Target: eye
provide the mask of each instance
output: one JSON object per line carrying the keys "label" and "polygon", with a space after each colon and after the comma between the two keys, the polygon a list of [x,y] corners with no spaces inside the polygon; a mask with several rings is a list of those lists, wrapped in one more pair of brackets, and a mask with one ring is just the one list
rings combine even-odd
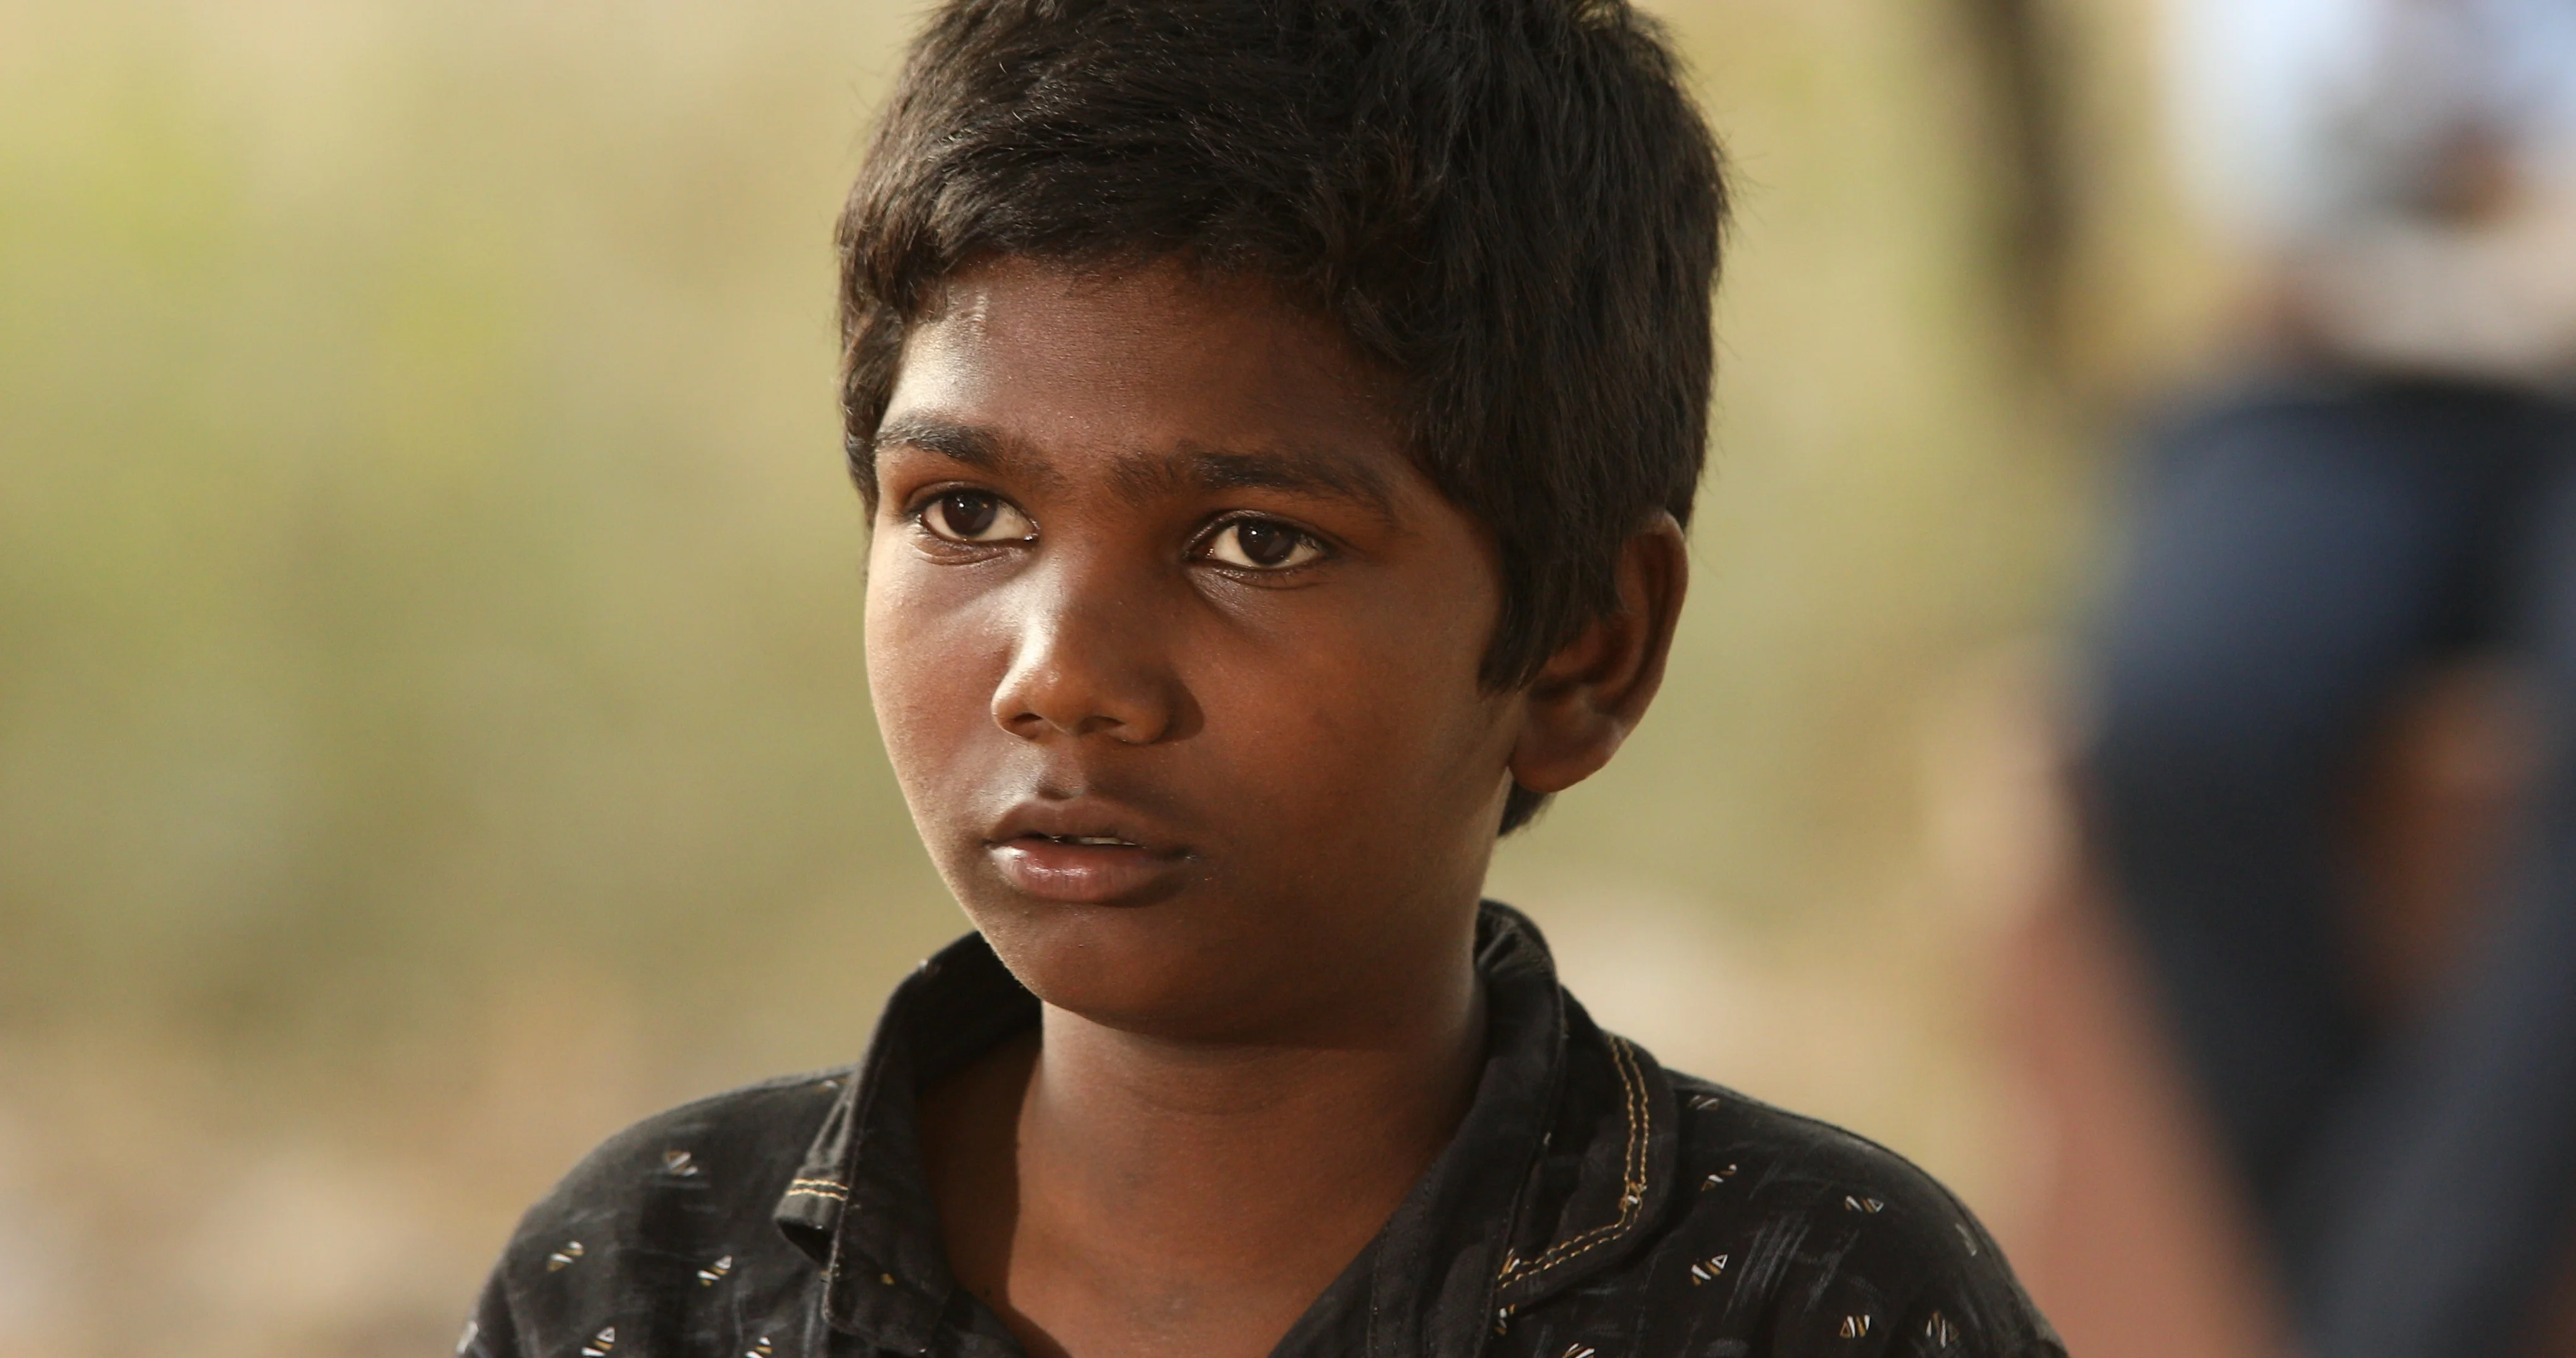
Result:
{"label": "eye", "polygon": [[918,521],[934,536],[959,543],[991,543],[1025,540],[1034,535],[1034,526],[1025,514],[997,496],[983,491],[959,490],[942,493],[917,512]]}
{"label": "eye", "polygon": [[1323,556],[1323,547],[1310,535],[1283,522],[1248,517],[1222,524],[1207,540],[1203,553],[1207,558],[1234,568],[1265,571],[1287,569],[1307,564]]}

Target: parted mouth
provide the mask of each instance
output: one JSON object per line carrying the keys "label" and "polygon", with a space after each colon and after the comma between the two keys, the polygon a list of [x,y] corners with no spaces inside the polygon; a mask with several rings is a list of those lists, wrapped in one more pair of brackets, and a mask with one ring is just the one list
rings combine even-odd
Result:
{"label": "parted mouth", "polygon": [[1175,836],[1162,832],[1131,811],[1089,797],[1063,801],[1032,800],[1020,803],[999,819],[984,837],[987,847],[1056,845],[1079,848],[1140,851],[1159,857],[1182,857],[1184,852]]}
{"label": "parted mouth", "polygon": [[1102,835],[1062,835],[1030,834],[1016,837],[1023,839],[1035,839],[1059,844],[1090,847],[1141,848],[1142,846],[1128,840],[1114,836]]}
{"label": "parted mouth", "polygon": [[1079,905],[1143,904],[1166,898],[1188,874],[1185,865],[1195,856],[1180,839],[1129,808],[1087,796],[1064,800],[1031,799],[1012,809],[993,826],[982,846],[992,868],[1008,886],[1030,898]]}

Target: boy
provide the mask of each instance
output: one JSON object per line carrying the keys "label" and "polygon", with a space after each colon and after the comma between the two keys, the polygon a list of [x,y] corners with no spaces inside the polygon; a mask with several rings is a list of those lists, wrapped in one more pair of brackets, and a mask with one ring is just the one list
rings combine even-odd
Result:
{"label": "boy", "polygon": [[949,0],[911,55],[841,224],[850,464],[874,521],[867,603],[870,685],[890,756],[926,845],[977,929],[899,987],[861,1066],[727,1093],[650,1120],[600,1148],[521,1224],[458,1351],[478,1355],[1542,1355],[2060,1352],[1978,1227],[1936,1184],[1877,1147],[1662,1069],[1566,997],[1529,922],[1477,898],[1495,837],[1607,762],[1657,689],[1687,575],[1682,533],[1702,461],[1721,197],[1717,156],[1655,31],[1617,0]]}

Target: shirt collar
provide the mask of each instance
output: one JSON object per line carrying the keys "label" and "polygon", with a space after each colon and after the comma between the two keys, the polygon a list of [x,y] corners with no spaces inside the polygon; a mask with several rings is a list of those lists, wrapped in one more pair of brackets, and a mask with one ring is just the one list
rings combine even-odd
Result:
{"label": "shirt collar", "polygon": [[[1369,1246],[1279,1347],[1282,1356],[1305,1351],[1468,1358],[1510,1314],[1621,1261],[1670,1203],[1677,1143],[1673,1093],[1660,1068],[1641,1050],[1598,1029],[1559,984],[1539,930],[1510,907],[1488,902],[1480,910],[1476,966],[1486,986],[1489,1033],[1484,1070],[1460,1128]],[[779,1228],[824,1269],[824,1317],[833,1327],[905,1353],[932,1353],[943,1317],[968,1326],[983,1308],[958,1297],[920,1155],[915,1093],[1038,1020],[1039,1002],[1008,973],[980,935],[969,935],[927,961],[893,993],[858,1076],[844,1090],[776,1209]]]}

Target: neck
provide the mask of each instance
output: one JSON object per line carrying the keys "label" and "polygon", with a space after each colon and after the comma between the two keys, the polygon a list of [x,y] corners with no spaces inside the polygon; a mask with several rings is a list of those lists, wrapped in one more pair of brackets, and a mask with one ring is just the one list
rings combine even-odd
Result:
{"label": "neck", "polygon": [[1124,1033],[1049,1006],[1021,1114],[1019,1163],[1024,1212],[1046,1200],[1066,1210],[1110,1203],[1137,1239],[1161,1239],[1158,1257],[1210,1259],[1209,1250],[1275,1254],[1282,1235],[1312,1231],[1319,1203],[1360,1217],[1363,1244],[1450,1137],[1471,1098],[1485,1038],[1482,993],[1469,974],[1437,1008],[1380,1030],[1369,1044],[1202,1045]]}
{"label": "neck", "polygon": [[1047,1005],[1039,1029],[933,1090],[925,1102],[926,1156],[960,1281],[995,1306],[1035,1353],[1264,1353],[1373,1237],[1454,1132],[1474,1093],[1487,1027],[1482,989],[1464,956],[1455,976],[1415,990],[1419,1003],[1304,1041],[1200,1043],[1124,1032]]}

